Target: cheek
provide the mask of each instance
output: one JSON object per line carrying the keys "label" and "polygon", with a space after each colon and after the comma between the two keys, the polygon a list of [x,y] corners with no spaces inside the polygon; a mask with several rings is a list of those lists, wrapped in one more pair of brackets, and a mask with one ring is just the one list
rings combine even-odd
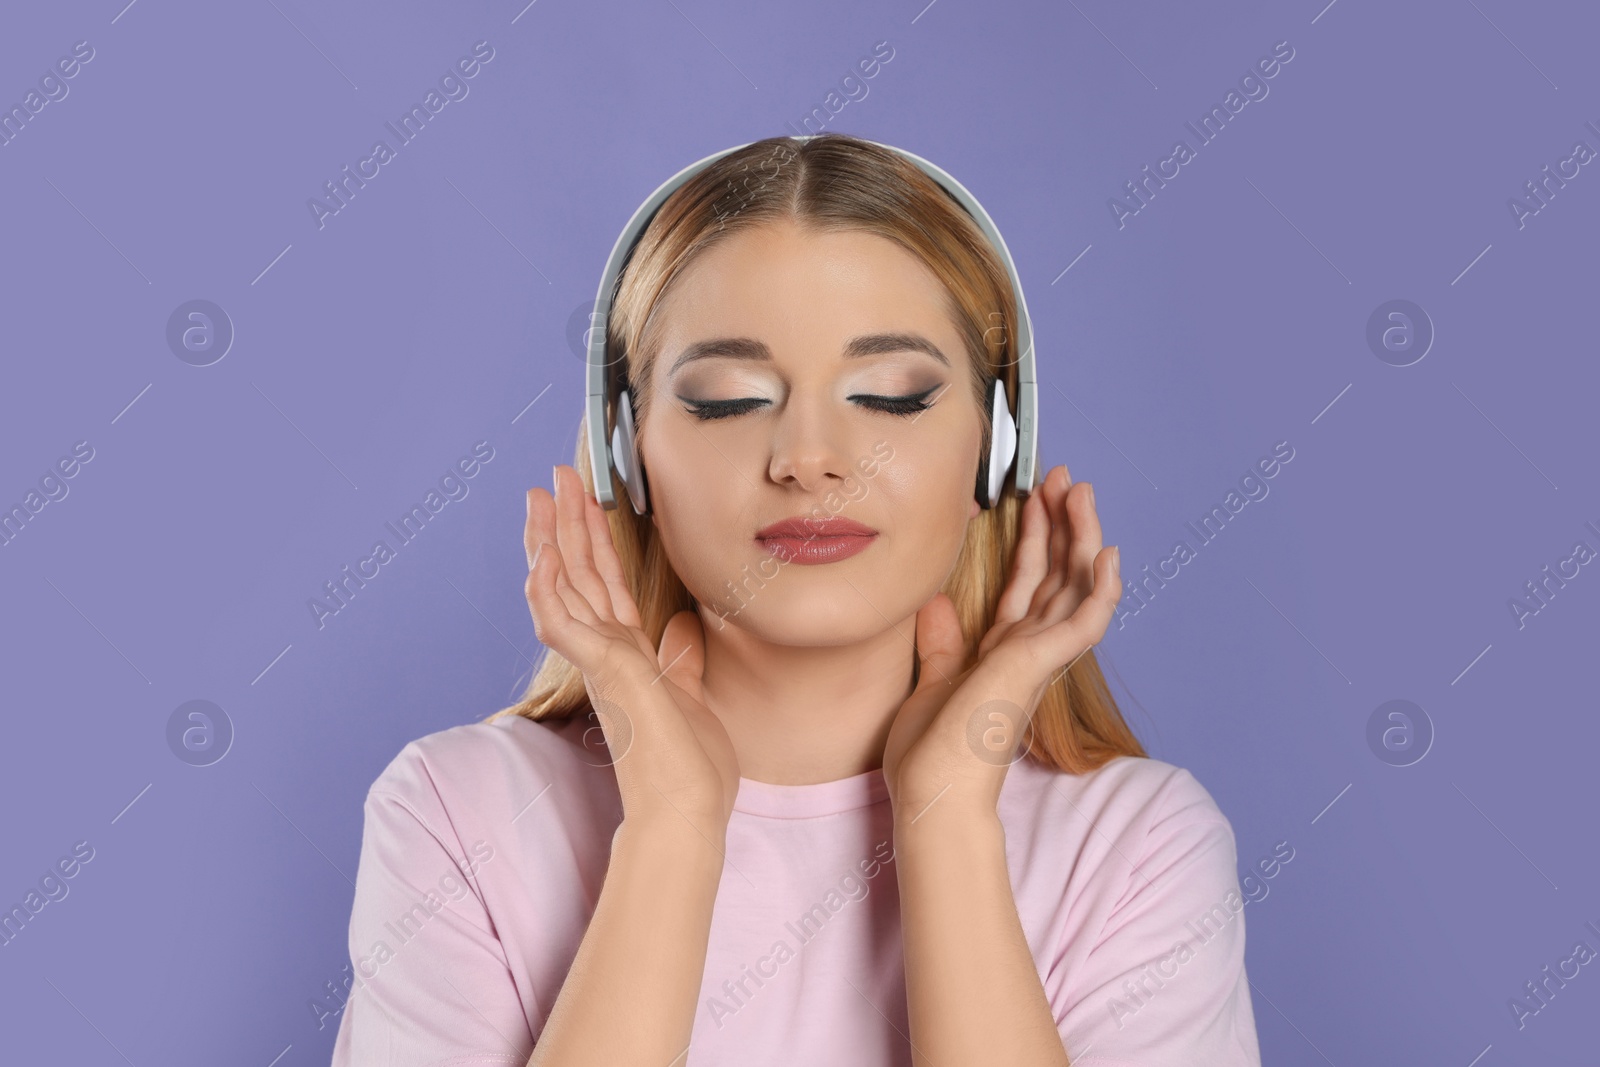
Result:
{"label": "cheek", "polygon": [[736,589],[761,586],[760,553],[756,547],[730,544],[730,532],[735,526],[734,520],[720,520],[709,507],[695,508],[696,501],[679,494],[670,506],[651,511],[660,546],[675,573],[689,593],[704,604],[724,604],[724,610],[736,610],[741,597]]}
{"label": "cheek", "polygon": [[697,515],[728,507],[734,495],[727,483],[728,479],[740,477],[728,459],[687,418],[676,412],[665,411],[658,422],[653,409],[651,418],[639,435],[640,456],[650,484],[652,513],[659,509],[663,514],[675,513],[691,520]]}
{"label": "cheek", "polygon": [[743,526],[742,496],[731,483],[739,478],[730,470],[724,478],[715,477],[713,469],[708,467],[693,468],[674,464],[651,478],[651,516],[668,555],[687,582],[693,574],[702,576],[714,561],[727,558],[728,538]]}
{"label": "cheek", "polygon": [[896,540],[912,549],[947,555],[959,550],[974,503],[975,454],[959,446],[928,448],[925,441],[916,448],[897,448],[895,456],[868,482],[869,492],[881,495],[881,506],[871,513],[892,523]]}
{"label": "cheek", "polygon": [[768,554],[749,537],[758,524],[757,494],[750,484],[757,472],[737,470],[690,426],[688,435],[656,439],[654,454],[671,458],[652,463],[647,453],[644,461],[650,477],[651,519],[662,549],[685,588],[702,603],[721,605],[723,610],[736,611],[742,601],[754,597],[763,607],[780,603],[781,595],[766,585],[768,580],[782,575],[774,564],[764,562]]}

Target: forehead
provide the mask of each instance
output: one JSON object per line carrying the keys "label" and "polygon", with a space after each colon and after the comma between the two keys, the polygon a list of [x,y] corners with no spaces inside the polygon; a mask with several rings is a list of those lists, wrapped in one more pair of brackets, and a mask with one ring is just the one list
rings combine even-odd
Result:
{"label": "forehead", "polygon": [[934,273],[913,254],[892,240],[863,230],[819,231],[785,220],[739,232],[700,253],[678,277],[656,311],[657,363],[665,370],[685,346],[715,336],[752,336],[769,343],[778,359],[819,346],[838,349],[844,339],[869,333],[912,332],[927,335],[954,360],[962,350],[948,294]]}

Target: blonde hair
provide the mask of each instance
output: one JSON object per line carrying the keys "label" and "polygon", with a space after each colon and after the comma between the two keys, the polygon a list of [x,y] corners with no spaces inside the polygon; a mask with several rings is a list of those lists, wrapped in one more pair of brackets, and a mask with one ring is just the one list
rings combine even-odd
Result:
{"label": "blonde hair", "polygon": [[[619,280],[607,328],[610,359],[620,359],[630,383],[649,383],[655,357],[653,313],[673,280],[700,252],[738,232],[778,221],[792,221],[817,231],[864,230],[894,241],[926,263],[944,285],[950,314],[970,355],[973,400],[983,409],[988,377],[998,375],[1016,397],[1016,358],[1007,324],[1015,319],[1015,301],[1002,260],[969,214],[920,167],[878,144],[829,131],[801,143],[784,136],[759,140],[712,163],[668,197],[639,240]],[[1144,757],[1146,752],[1123,719],[1091,649],[1048,685],[1030,727],[1026,757],[1069,773],[1085,773],[1120,755]],[[971,520],[956,564],[942,591],[952,600],[964,634],[974,646],[992,624],[1019,537],[1023,500],[1014,494],[1014,474],[1007,474],[1000,502]],[[667,621],[680,610],[696,610],[696,602],[675,573],[650,520],[625,505],[606,512],[613,543],[638,608],[644,633],[658,646]],[[547,647],[521,699],[484,720],[518,714],[537,721],[587,713],[590,705],[580,671]],[[581,426],[573,462],[590,494],[595,483]],[[645,417],[649,389],[632,389],[636,423]],[[613,492],[623,501],[627,491],[613,477]],[[987,455],[990,412],[983,410]]]}

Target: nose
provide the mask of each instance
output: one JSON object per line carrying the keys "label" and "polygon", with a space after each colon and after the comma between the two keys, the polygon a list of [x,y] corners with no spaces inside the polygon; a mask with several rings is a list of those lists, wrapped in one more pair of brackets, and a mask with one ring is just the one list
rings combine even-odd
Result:
{"label": "nose", "polygon": [[820,397],[806,398],[798,390],[791,392],[775,420],[769,463],[769,476],[776,484],[793,486],[812,493],[827,489],[831,480],[843,480],[851,474],[852,466],[849,429],[844,413],[832,410],[829,401]]}

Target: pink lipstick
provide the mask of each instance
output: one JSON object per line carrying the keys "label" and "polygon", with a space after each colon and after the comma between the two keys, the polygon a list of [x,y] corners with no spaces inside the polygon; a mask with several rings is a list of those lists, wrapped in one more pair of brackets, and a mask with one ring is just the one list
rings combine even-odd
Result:
{"label": "pink lipstick", "polygon": [[755,540],[782,561],[811,565],[834,562],[854,555],[864,550],[876,539],[879,532],[858,522],[837,516],[821,519],[804,516],[793,516],[770,525],[756,532]]}

